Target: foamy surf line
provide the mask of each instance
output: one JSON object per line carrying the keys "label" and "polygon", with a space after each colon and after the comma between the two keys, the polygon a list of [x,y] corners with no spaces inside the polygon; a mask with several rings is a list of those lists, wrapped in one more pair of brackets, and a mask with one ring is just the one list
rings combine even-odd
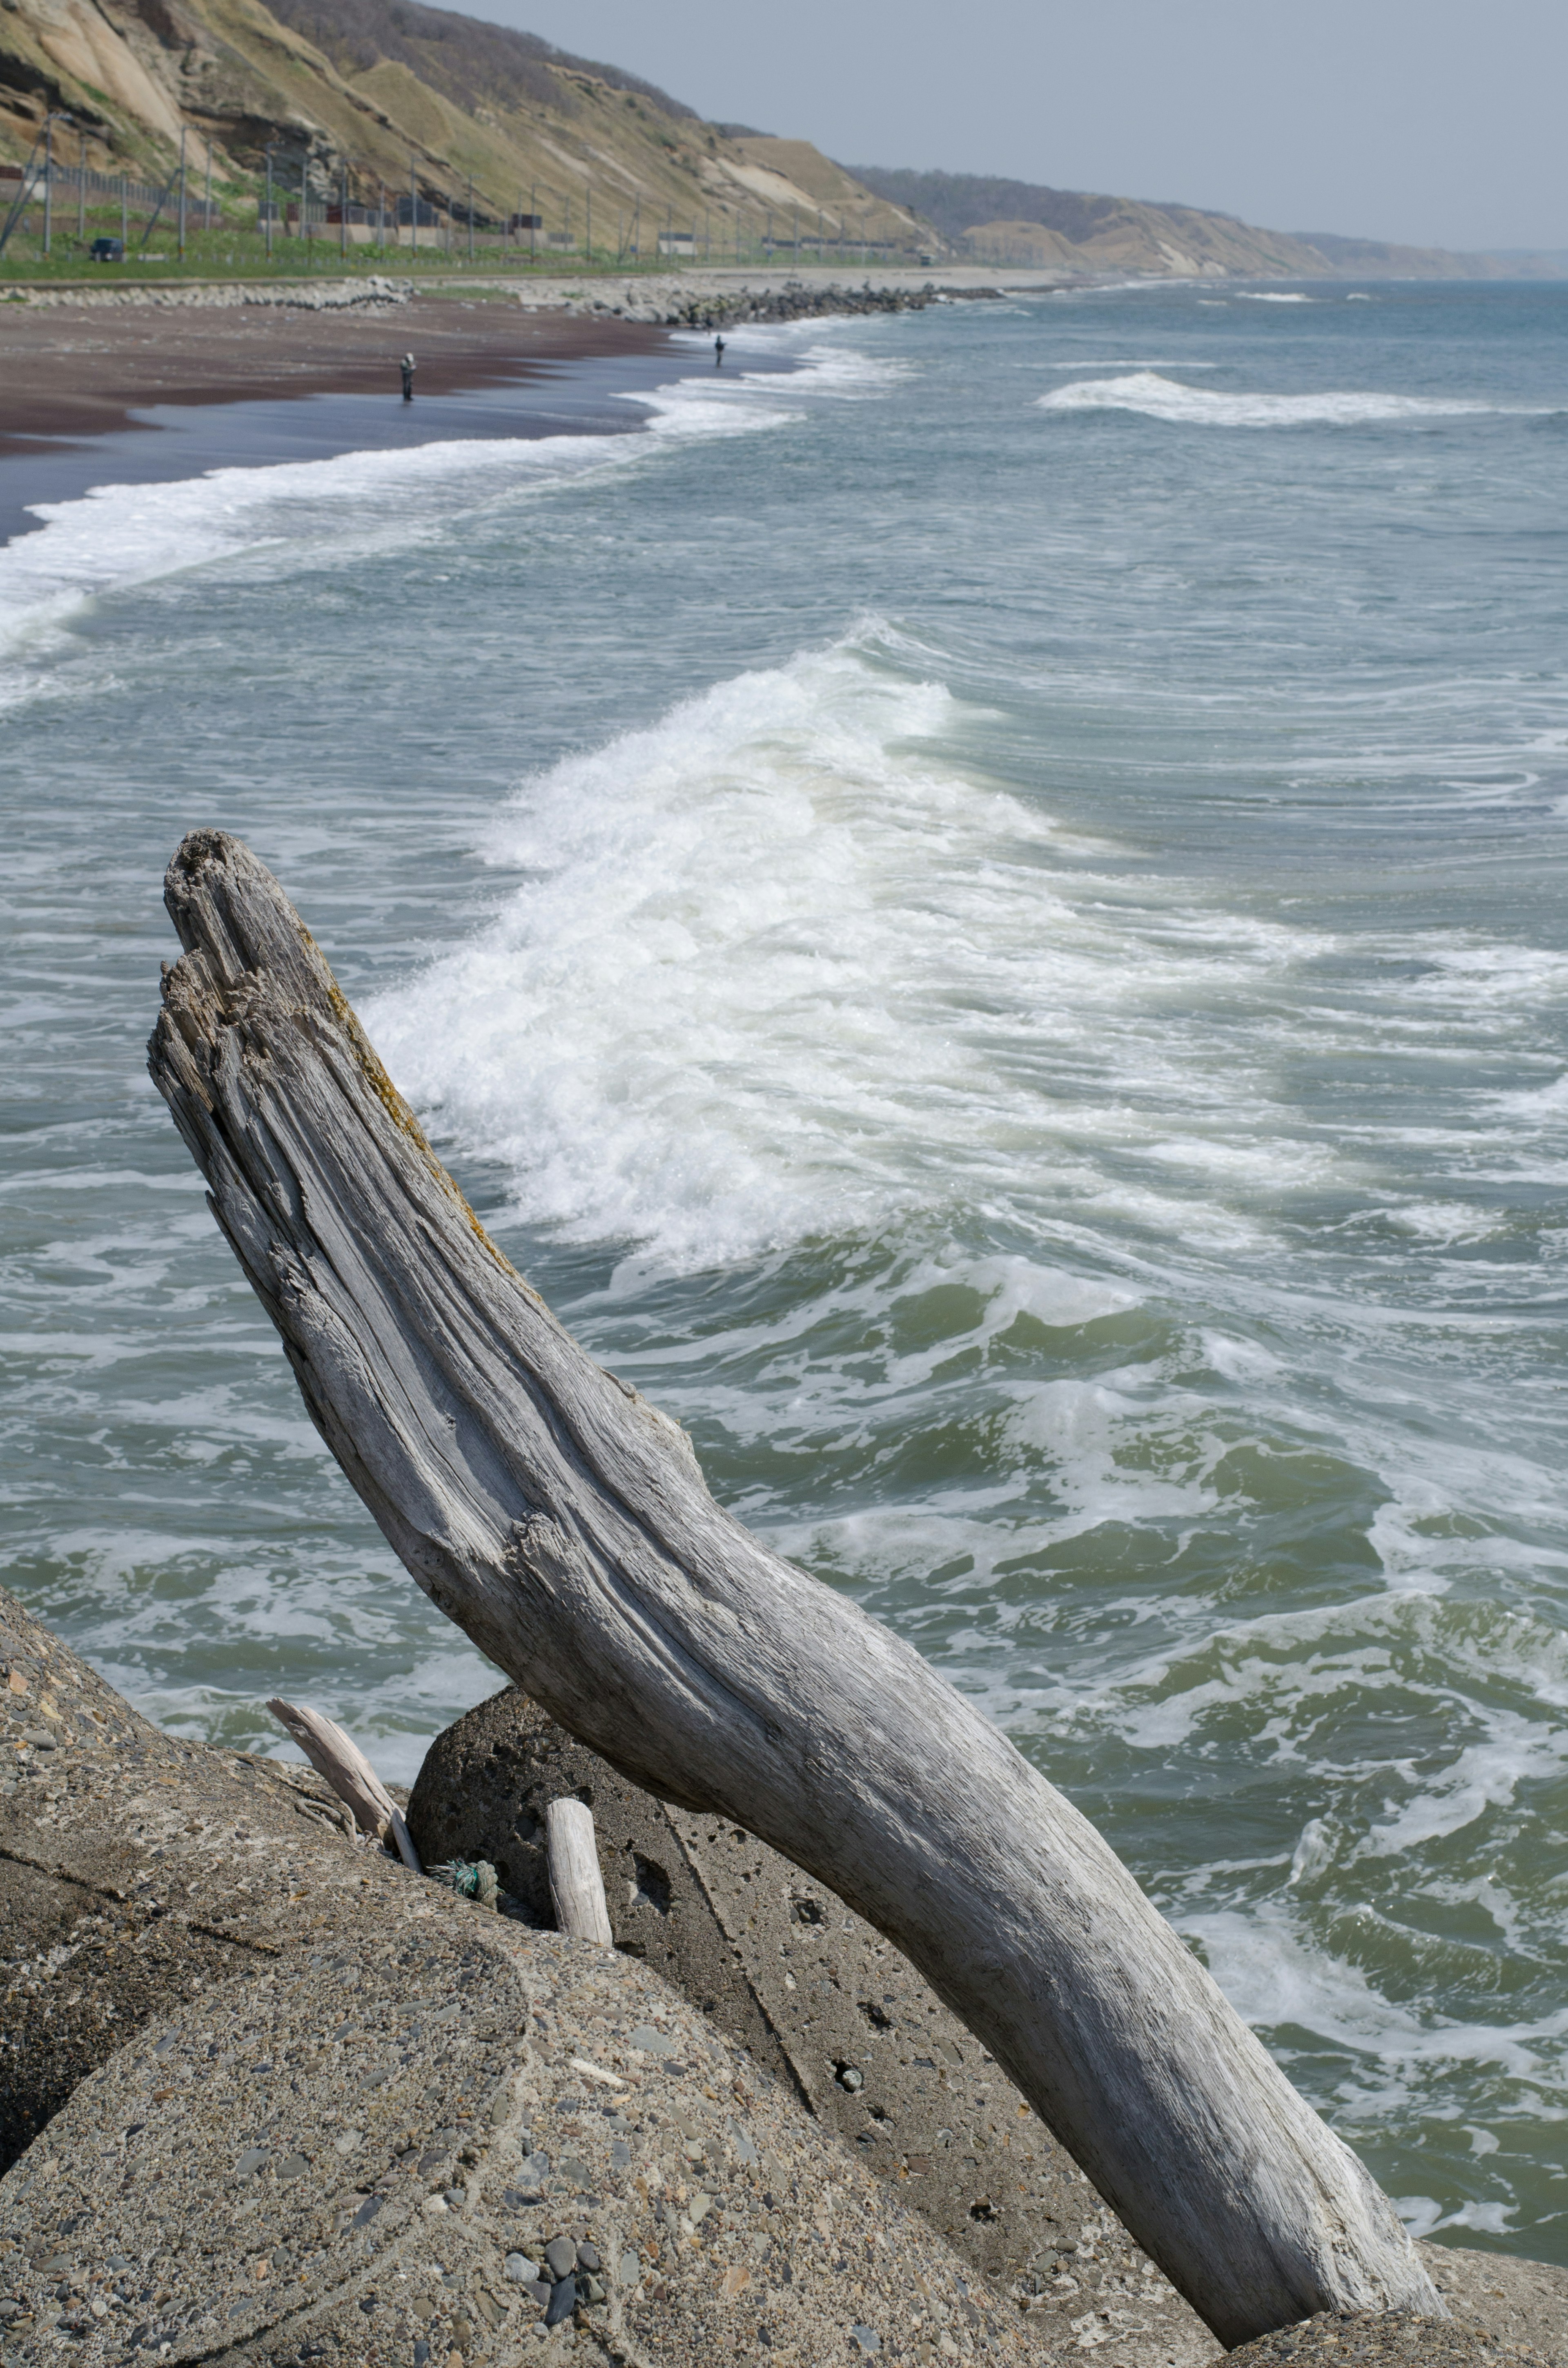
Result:
{"label": "foamy surf line", "polygon": [[1461,417],[1543,416],[1537,407],[1501,404],[1478,399],[1394,394],[1372,391],[1330,391],[1309,394],[1217,391],[1208,387],[1190,387],[1146,368],[1123,377],[1085,379],[1037,397],[1037,408],[1053,412],[1115,410],[1132,412],[1172,424],[1254,428],[1318,425],[1347,427],[1410,424]]}
{"label": "foamy surf line", "polygon": [[705,438],[751,434],[788,425],[801,414],[778,402],[780,390],[835,400],[865,399],[883,390],[897,370],[820,341],[802,351],[754,336],[746,342],[769,369],[687,377],[617,398],[646,414],[640,433],[566,433],[540,437],[472,437],[396,449],[367,449],[309,461],[222,467],[172,480],[97,485],[74,499],[27,506],[42,528],[0,549],[0,654],[38,643],[87,601],[272,545],[367,551],[423,538],[466,510],[526,490],[549,488],[646,459],[660,448]]}

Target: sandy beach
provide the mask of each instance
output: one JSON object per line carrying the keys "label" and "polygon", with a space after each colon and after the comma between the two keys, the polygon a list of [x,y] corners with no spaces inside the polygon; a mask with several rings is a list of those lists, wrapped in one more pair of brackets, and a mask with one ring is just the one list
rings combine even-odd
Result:
{"label": "sandy beach", "polygon": [[274,302],[203,306],[158,303],[19,305],[0,308],[0,455],[38,452],[37,440],[92,438],[138,425],[134,415],[158,405],[199,406],[331,393],[399,397],[398,356],[415,351],[418,399],[508,382],[528,382],[578,362],[659,354],[668,344],[665,331],[644,323],[526,310],[513,301],[418,293],[403,303],[320,311]]}

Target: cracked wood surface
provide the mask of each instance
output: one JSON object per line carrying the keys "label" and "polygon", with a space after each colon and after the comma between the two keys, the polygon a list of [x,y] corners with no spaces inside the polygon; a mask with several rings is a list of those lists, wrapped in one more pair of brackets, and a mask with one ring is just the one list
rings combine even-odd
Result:
{"label": "cracked wood surface", "polygon": [[209,1185],[216,1218],[278,1330],[312,1418],[391,1543],[430,1599],[538,1702],[629,1777],[679,1806],[729,1816],[831,1887],[899,1946],[1007,2071],[1134,2235],[1224,2343],[1234,2344],[1324,2308],[1443,2309],[1395,2212],[1361,2166],[1298,2094],[1094,1828],[910,1646],[774,1553],[712,1500],[684,1432],[585,1355],[484,1234],[377,1059],[318,950],[273,877],[239,840],[200,831],[171,863],[165,896],[186,955],[165,976],[151,1072]]}

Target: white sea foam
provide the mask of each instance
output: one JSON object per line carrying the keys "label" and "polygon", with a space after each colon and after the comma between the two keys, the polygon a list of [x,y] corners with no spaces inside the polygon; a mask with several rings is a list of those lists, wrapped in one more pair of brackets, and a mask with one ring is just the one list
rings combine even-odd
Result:
{"label": "white sea foam", "polygon": [[791,399],[869,400],[893,382],[902,370],[820,338],[806,345],[752,336],[751,350],[796,364],[790,373],[735,370],[679,379],[625,399],[646,413],[646,434],[437,441],[395,450],[362,450],[312,461],[216,469],[185,481],[96,486],[79,499],[30,506],[44,526],[0,549],[0,653],[13,654],[95,597],[212,564],[270,544],[359,551],[421,539],[474,507],[528,488],[562,484],[591,472],[635,465],[663,445],[778,428],[799,415]]}
{"label": "white sea foam", "polygon": [[1195,389],[1145,369],[1124,378],[1083,380],[1037,398],[1039,407],[1049,411],[1126,410],[1174,424],[1256,428],[1314,425],[1351,426],[1411,423],[1467,416],[1493,415],[1512,407],[1456,397],[1407,396],[1374,392],[1331,392],[1299,395]]}
{"label": "white sea foam", "polygon": [[[880,663],[871,624],[835,648],[724,682],[650,726],[527,783],[491,840],[491,855],[528,875],[494,924],[373,1008],[373,1027],[399,1080],[472,1150],[501,1162],[516,1179],[518,1210],[589,1239],[639,1240],[678,1267],[722,1259],[827,1229],[881,1224],[895,1210],[964,1205],[992,1190],[1017,1203],[1020,1176],[1090,1177],[1108,1127],[1147,1160],[1114,1190],[1128,1214],[1236,1253],[1256,1238],[1235,1197],[1191,1189],[1218,1167],[1238,1182],[1323,1174],[1323,1151],[1173,1126],[1162,1096],[1190,1058],[1190,1034],[1176,1009],[1232,981],[1251,983],[1322,948],[1318,935],[1239,916],[1163,908],[1130,946],[1127,925],[1077,873],[1069,892],[1049,860],[1054,828],[1041,810],[955,767],[939,750],[961,715],[949,692]],[[1046,1058],[1116,1068],[1122,1082],[1041,1099],[1039,1064]]]}
{"label": "white sea foam", "polygon": [[1276,1898],[1247,1910],[1178,1911],[1174,1919],[1186,1938],[1199,1941],[1220,1986],[1249,2021],[1262,2030],[1301,2029],[1378,2073],[1363,2089],[1362,2111],[1357,2112],[1358,2081],[1342,2086],[1336,2100],[1337,2114],[1353,2123],[1385,2107],[1395,2080],[1409,2105],[1455,2066],[1483,2067],[1498,2081],[1558,2085],[1568,2032],[1568,2008],[1514,2021],[1429,2017],[1381,1993],[1352,1961],[1315,1941],[1288,1901]]}
{"label": "white sea foam", "polygon": [[617,460],[619,438],[562,437],[548,439],[441,442],[398,451],[360,451],[318,461],[212,470],[197,478],[153,484],[106,484],[75,500],[31,506],[45,526],[0,550],[0,645],[14,644],[95,596],[159,578],[271,541],[303,538],[319,541],[382,526],[415,536],[427,521],[491,492],[506,479],[560,477]]}
{"label": "white sea foam", "polygon": [[1239,290],[1238,295],[1240,301],[1294,305],[1306,304],[1323,301],[1301,293]]}

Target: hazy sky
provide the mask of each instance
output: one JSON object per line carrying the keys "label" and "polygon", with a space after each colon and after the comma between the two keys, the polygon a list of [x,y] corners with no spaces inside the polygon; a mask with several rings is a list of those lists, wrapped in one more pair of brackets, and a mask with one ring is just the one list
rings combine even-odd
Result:
{"label": "hazy sky", "polygon": [[1029,181],[1219,208],[1273,229],[1329,231],[1458,247],[1568,246],[1568,6],[1557,0],[1076,0],[1073,6],[1009,0],[795,0],[788,7],[735,6],[735,0],[469,0],[468,12],[536,31],[562,47],[643,74],[710,118],[810,139],[840,161],[996,173]]}

